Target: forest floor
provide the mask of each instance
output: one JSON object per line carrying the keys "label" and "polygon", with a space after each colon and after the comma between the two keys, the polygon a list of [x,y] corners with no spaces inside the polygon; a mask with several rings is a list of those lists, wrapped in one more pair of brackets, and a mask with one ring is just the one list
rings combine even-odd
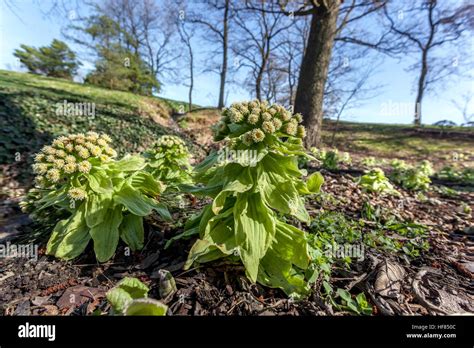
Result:
{"label": "forest floor", "polygon": [[[388,170],[387,160],[398,158],[413,163],[427,158],[439,169],[446,165],[473,167],[474,153],[474,133],[469,129],[426,127],[418,131],[412,127],[347,123],[340,123],[332,146],[332,132],[336,124],[325,122],[323,138],[327,146],[349,152],[353,160],[351,165],[332,171],[319,168],[317,163],[310,163],[308,171],[320,170],[326,179],[321,194],[307,197],[306,204],[313,223],[299,226],[310,233],[325,233],[364,247],[362,256],[343,261],[337,260],[330,264],[328,277],[321,273],[312,286],[313,292],[309,298],[299,301],[289,299],[282,291],[252,284],[247,280],[242,266],[220,261],[186,271],[182,269],[193,240],[175,241],[167,250],[163,247],[169,239],[183,231],[185,221],[208,202],[188,197],[185,208],[173,211],[173,222],[164,222],[154,215],[146,219],[146,245],[143,250],[128,255],[121,244],[112,260],[101,264],[97,263],[91,246],[80,258],[66,262],[44,255],[48,231],[37,234],[38,228],[19,208],[18,204],[31,183],[28,175],[23,173],[26,165],[11,162],[1,163],[0,243],[33,244],[38,246],[38,259],[10,257],[0,259],[0,315],[78,315],[107,314],[110,309],[104,293],[125,276],[136,276],[151,287],[149,296],[165,302],[169,307],[169,315],[350,315],[355,313],[344,305],[340,296],[328,294],[327,285],[335,289],[344,289],[354,295],[364,293],[374,315],[441,314],[474,314],[474,293],[472,286],[474,275],[474,186],[434,181],[429,191],[421,195],[397,187],[398,197],[365,193],[356,182],[367,166],[363,164],[364,157],[373,156],[379,166]],[[209,128],[219,117],[214,109],[201,109],[185,115],[163,117],[168,123],[160,125],[162,133],[178,133],[190,141],[197,163],[213,146]],[[11,94],[25,92],[18,81],[7,87],[0,74],[0,93],[10,97],[0,102],[0,113],[11,112],[17,101]],[[178,289],[162,299],[162,289],[169,285],[162,277],[163,269],[172,273]],[[23,104],[21,114],[35,120]],[[129,114],[118,106],[111,113]],[[36,122],[36,132],[42,133],[43,124]],[[18,138],[31,136],[19,130]],[[41,95],[33,101],[37,103],[46,96]],[[127,148],[126,135],[122,147]],[[47,129],[54,136],[54,130]]]}

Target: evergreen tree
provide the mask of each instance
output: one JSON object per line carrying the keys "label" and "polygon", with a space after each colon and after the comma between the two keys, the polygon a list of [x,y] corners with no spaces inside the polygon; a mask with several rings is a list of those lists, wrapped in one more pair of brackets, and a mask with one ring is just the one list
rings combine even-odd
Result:
{"label": "evergreen tree", "polygon": [[44,75],[52,77],[57,77],[71,80],[76,73],[80,63],[77,61],[75,53],[62,41],[54,39],[50,46],[46,46],[38,48],[25,45],[21,45],[20,48],[14,51],[14,56],[18,57],[20,61],[31,73]]}
{"label": "evergreen tree", "polygon": [[159,90],[159,83],[149,67],[145,62],[136,48],[136,44],[131,36],[121,27],[119,23],[105,15],[92,15],[84,20],[84,26],[75,26],[73,29],[79,34],[86,34],[82,40],[78,35],[73,39],[78,43],[82,44],[93,50],[97,58],[95,62],[95,68],[86,78],[84,82],[112,89],[127,91],[144,95],[152,95],[153,92]]}

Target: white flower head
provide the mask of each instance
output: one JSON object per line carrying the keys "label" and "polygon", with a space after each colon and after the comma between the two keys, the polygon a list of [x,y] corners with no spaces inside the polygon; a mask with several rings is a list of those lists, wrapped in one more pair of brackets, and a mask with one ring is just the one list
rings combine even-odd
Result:
{"label": "white flower head", "polygon": [[265,121],[271,121],[273,117],[272,116],[269,112],[264,112],[262,115],[262,119]]}
{"label": "white flower head", "polygon": [[42,151],[46,154],[49,155],[54,155],[56,153],[56,149],[55,149],[51,146],[48,145],[48,146],[43,147]]}
{"label": "white flower head", "polygon": [[106,141],[107,140],[102,139],[104,138],[100,138],[97,140],[97,144],[101,146],[105,146],[104,147],[108,145]]}
{"label": "white flower head", "polygon": [[272,120],[275,130],[279,130],[282,126],[282,121],[280,119],[276,118],[275,118]]}
{"label": "white flower head", "polygon": [[69,188],[68,195],[71,199],[80,201],[84,200],[87,196],[87,193],[83,189],[74,187],[70,189]]}
{"label": "white flower head", "polygon": [[48,169],[48,165],[44,163],[37,163],[33,165],[33,171],[38,174],[44,174],[46,173]]}
{"label": "white flower head", "polygon": [[294,118],[298,121],[296,122],[301,123],[303,121],[303,117],[301,113],[296,113],[294,116]]}
{"label": "white flower head", "polygon": [[46,174],[46,178],[52,182],[55,183],[59,181],[60,177],[60,173],[58,169],[53,169],[55,168],[48,170]]}
{"label": "white flower head", "polygon": [[41,153],[39,153],[35,155],[35,161],[39,162],[44,160],[45,158],[45,154]]}
{"label": "white flower head", "polygon": [[248,121],[249,124],[254,125],[258,123],[259,121],[259,114],[255,113],[252,112],[248,117],[247,121]]}
{"label": "white flower head", "polygon": [[57,156],[61,158],[67,157],[65,156],[67,155],[66,152],[64,150],[57,150],[56,155]]}
{"label": "white flower head", "polygon": [[74,163],[76,162],[76,158],[74,156],[70,155],[67,155],[65,159],[67,163]]}
{"label": "white flower head", "polygon": [[257,143],[263,141],[265,137],[265,133],[260,129],[258,128],[251,130],[252,134],[252,140]]}
{"label": "white flower head", "polygon": [[82,173],[87,173],[89,172],[91,168],[91,164],[87,161],[82,161],[77,164],[77,169]]}
{"label": "white flower head", "polygon": [[81,158],[86,159],[90,157],[90,155],[89,151],[85,148],[81,149],[78,153],[78,154]]}
{"label": "white flower head", "polygon": [[252,144],[253,142],[252,131],[250,131],[246,133],[242,136],[242,143],[247,146],[253,145]]}
{"label": "white flower head", "polygon": [[271,134],[275,132],[275,128],[273,122],[271,121],[264,121],[262,124],[262,128],[265,133],[270,134]]}
{"label": "white flower head", "polygon": [[290,122],[286,124],[285,123],[284,130],[285,132],[290,135],[295,135],[297,131],[297,127],[294,123]]}
{"label": "white flower head", "polygon": [[104,133],[103,132],[100,136],[100,138],[104,139],[107,143],[108,143],[112,142],[112,138],[108,135]]}
{"label": "white flower head", "polygon": [[304,126],[302,125],[298,125],[296,135],[300,138],[304,138],[306,135],[306,130]]}
{"label": "white flower head", "polygon": [[76,170],[76,164],[72,162],[67,162],[62,169],[65,173],[70,174],[74,173]]}
{"label": "white flower head", "polygon": [[56,159],[54,162],[54,168],[58,169],[62,169],[64,167],[65,163],[66,162],[62,159]]}
{"label": "white flower head", "polygon": [[232,123],[238,123],[242,121],[244,117],[243,117],[242,113],[240,113],[237,109],[231,108],[229,117]]}

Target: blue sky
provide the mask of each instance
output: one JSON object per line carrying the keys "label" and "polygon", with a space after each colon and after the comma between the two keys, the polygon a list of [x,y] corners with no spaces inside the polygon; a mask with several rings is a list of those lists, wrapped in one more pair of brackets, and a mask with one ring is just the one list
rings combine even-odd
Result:
{"label": "blue sky", "polygon": [[[405,71],[408,64],[406,60],[397,60],[386,58],[383,63],[378,69],[378,73],[370,79],[372,85],[383,85],[376,98],[365,101],[357,107],[347,110],[343,113],[342,118],[347,120],[365,122],[396,123],[411,123],[413,116],[413,105],[415,97],[413,86],[415,76]],[[48,0],[37,2],[25,0],[15,1],[14,9],[18,16],[6,7],[5,3],[0,2],[0,69],[23,71],[12,52],[22,44],[37,46],[49,45],[53,38],[63,39],[61,35],[61,26],[64,22],[57,18],[49,18],[44,15],[39,8],[39,2],[44,5]],[[463,94],[474,93],[474,82],[467,79],[461,79],[452,83],[442,84],[438,89],[438,93],[427,95],[423,102],[423,123],[429,124],[444,119],[449,119],[459,124],[464,122],[460,112],[454,105],[452,100],[456,100],[461,104]],[[193,102],[202,105],[216,105],[218,92],[218,78],[216,74],[208,73],[200,73],[196,80]],[[163,88],[161,96],[185,101],[187,97],[187,87],[183,85],[166,83]],[[229,91],[228,102],[250,98],[249,93],[239,86],[232,86]],[[197,59],[205,59],[204,52],[207,48],[200,43],[201,48]],[[469,106],[470,113],[474,113],[474,99]],[[75,51],[79,51],[81,47],[71,46]],[[83,68],[87,69],[92,66],[86,64]]]}

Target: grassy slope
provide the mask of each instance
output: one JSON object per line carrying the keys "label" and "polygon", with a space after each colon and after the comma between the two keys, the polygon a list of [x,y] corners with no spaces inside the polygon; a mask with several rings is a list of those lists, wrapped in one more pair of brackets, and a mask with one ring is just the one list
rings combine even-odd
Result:
{"label": "grassy slope", "polygon": [[[114,140],[115,148],[120,152],[133,152],[142,150],[155,140],[158,135],[171,132],[167,127],[170,116],[178,102],[151,97],[145,97],[123,92],[115,91],[53,78],[48,78],[35,75],[0,70],[0,164],[13,164],[22,172],[31,162],[31,154],[37,152],[40,147],[59,135],[63,134],[93,130],[107,132]],[[69,103],[95,103],[95,116],[78,116],[57,114],[57,104],[63,104],[65,100]]]}

